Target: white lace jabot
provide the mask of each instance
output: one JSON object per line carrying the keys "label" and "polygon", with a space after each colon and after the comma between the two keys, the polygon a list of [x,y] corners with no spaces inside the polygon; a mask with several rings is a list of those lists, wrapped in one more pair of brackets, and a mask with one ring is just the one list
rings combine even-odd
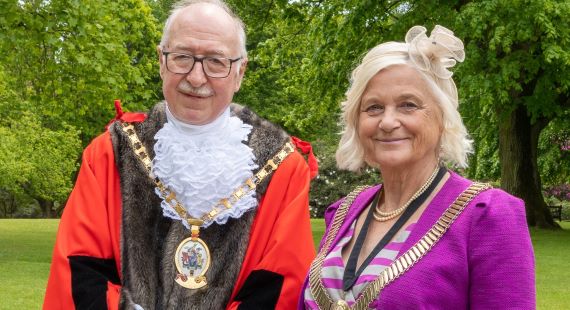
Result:
{"label": "white lace jabot", "polygon": [[[190,216],[197,218],[212,210],[213,206],[221,199],[229,197],[232,192],[246,180],[253,176],[253,170],[257,168],[252,150],[241,141],[247,141],[252,127],[237,117],[230,116],[230,110],[229,106],[215,121],[205,125],[192,125],[182,122],[174,117],[166,105],[166,111],[167,121],[155,136],[156,143],[154,147],[155,157],[153,161],[152,173],[157,177],[171,190],[175,193],[179,201],[183,204]],[[247,211],[257,206],[255,191],[251,191],[234,204],[232,208],[223,211],[213,220],[219,224],[225,224],[229,218],[239,218]],[[161,204],[164,216],[177,220],[182,220],[173,207],[166,202],[157,188],[156,192],[163,200]],[[203,227],[208,227],[213,221],[204,223]],[[185,220],[181,222],[189,229]]]}

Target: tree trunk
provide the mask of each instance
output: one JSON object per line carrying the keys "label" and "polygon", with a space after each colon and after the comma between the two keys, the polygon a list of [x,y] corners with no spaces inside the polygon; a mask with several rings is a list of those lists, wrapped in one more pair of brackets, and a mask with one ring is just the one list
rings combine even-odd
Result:
{"label": "tree trunk", "polygon": [[43,217],[46,218],[52,218],[53,201],[51,201],[39,198],[37,200],[41,209],[43,213]]}
{"label": "tree trunk", "polygon": [[68,197],[64,202],[60,202],[55,208],[54,213],[54,218],[60,218],[62,215],[64,209],[67,204],[67,200],[70,198]]}
{"label": "tree trunk", "polygon": [[3,199],[2,200],[0,203],[2,205],[2,209],[3,213],[2,218],[8,218],[8,202]]}
{"label": "tree trunk", "polygon": [[535,226],[543,228],[558,228],[559,226],[554,222],[549,210],[544,200],[541,188],[541,181],[537,163],[537,151],[539,134],[548,122],[542,121],[532,124],[525,107],[521,105],[511,112],[506,119],[499,123],[499,147],[501,166],[501,187],[506,191],[524,200],[526,207],[527,223],[531,226]]}
{"label": "tree trunk", "polygon": [[2,201],[3,218],[12,218],[14,214],[17,210],[17,203],[16,197],[8,192],[4,191],[2,191],[1,199]]}

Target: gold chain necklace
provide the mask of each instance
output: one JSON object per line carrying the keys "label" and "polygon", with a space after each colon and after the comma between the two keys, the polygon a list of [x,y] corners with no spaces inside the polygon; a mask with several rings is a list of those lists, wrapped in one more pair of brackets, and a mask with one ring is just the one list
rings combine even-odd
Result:
{"label": "gold chain necklace", "polygon": [[145,147],[138,137],[133,124],[122,122],[122,129],[127,135],[134,152],[141,162],[152,180],[166,202],[173,207],[181,219],[187,222],[190,227],[191,236],[181,241],[175,253],[174,261],[178,272],[175,282],[188,289],[198,289],[208,284],[205,275],[211,264],[211,255],[207,245],[199,236],[200,227],[206,222],[212,221],[223,211],[232,208],[240,199],[253,190],[268,176],[278,168],[285,158],[295,150],[291,141],[286,142],[278,153],[272,158],[256,173],[235,189],[229,197],[220,199],[217,204],[212,207],[211,211],[206,213],[199,218],[191,217],[172,191],[152,174],[152,162]]}
{"label": "gold chain necklace", "polygon": [[[430,186],[439,171],[439,165],[433,172],[431,176],[425,182],[404,205],[397,209],[389,212],[385,212],[380,210],[379,204],[376,205],[373,212],[374,219],[380,222],[384,222],[392,219],[398,216],[404,212],[414,200],[418,198],[422,194],[424,193],[426,189]],[[383,187],[382,189],[382,195],[383,193]]]}

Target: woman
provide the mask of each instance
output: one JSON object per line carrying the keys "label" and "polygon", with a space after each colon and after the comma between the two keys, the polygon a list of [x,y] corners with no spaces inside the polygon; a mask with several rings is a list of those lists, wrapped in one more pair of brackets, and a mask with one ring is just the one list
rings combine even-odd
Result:
{"label": "woman", "polygon": [[404,43],[390,42],[378,45],[369,52],[352,74],[352,83],[343,106],[344,130],[337,153],[338,166],[355,172],[367,165],[378,168],[383,181],[382,185],[356,190],[345,198],[330,206],[325,215],[327,228],[319,254],[313,263],[303,291],[300,308],[309,309],[535,309],[534,258],[526,221],[523,201],[500,190],[465,179],[444,166],[466,167],[467,156],[473,148],[457,109],[458,101],[457,91],[448,69],[464,59],[463,43],[446,28],[437,25],[428,38],[424,27],[415,26],[409,30]]}

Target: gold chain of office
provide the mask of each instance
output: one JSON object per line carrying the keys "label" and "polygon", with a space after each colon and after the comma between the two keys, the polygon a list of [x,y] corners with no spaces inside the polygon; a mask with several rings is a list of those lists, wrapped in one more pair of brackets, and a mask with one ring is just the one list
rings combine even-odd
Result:
{"label": "gold chain of office", "polygon": [[194,226],[201,226],[204,222],[211,221],[223,210],[231,209],[239,200],[251,191],[255,190],[258,185],[268,176],[275,171],[285,158],[295,150],[291,141],[286,142],[276,155],[267,161],[265,165],[256,173],[245,181],[242,185],[238,186],[229,197],[220,199],[217,204],[213,206],[212,210],[199,218],[193,218],[189,216],[187,211],[176,197],[176,194],[170,190],[156,177],[152,178],[152,162],[145,147],[138,137],[132,123],[122,122],[122,130],[127,134],[131,145],[135,153],[143,164],[149,175],[163,196],[167,203],[174,206],[175,210],[182,219],[186,220],[189,225]]}

